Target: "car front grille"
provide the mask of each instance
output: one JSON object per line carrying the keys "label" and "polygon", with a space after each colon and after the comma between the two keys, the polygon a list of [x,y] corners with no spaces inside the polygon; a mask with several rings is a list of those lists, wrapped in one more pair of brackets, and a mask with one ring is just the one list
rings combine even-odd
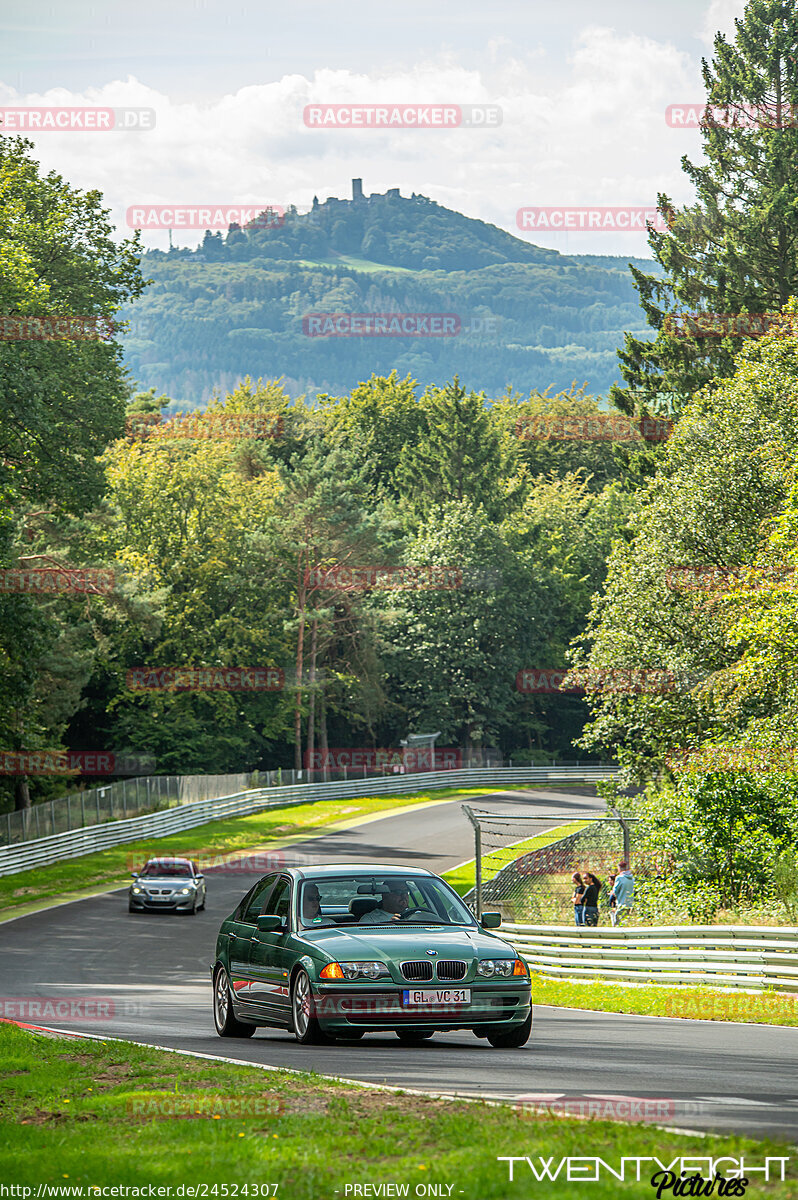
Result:
{"label": "car front grille", "polygon": [[467,962],[460,960],[439,960],[437,963],[437,979],[442,980],[451,981],[460,980],[465,977],[467,969]]}
{"label": "car front grille", "polygon": [[406,980],[415,982],[422,981],[427,981],[433,979],[433,966],[432,962],[425,960],[402,962],[400,965],[403,976]]}

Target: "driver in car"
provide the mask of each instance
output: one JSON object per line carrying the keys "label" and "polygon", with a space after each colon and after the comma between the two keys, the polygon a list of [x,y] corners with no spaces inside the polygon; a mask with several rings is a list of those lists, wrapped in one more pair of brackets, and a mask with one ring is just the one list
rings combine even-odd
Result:
{"label": "driver in car", "polygon": [[382,889],[382,896],[379,906],[362,916],[359,923],[387,923],[391,921],[400,919],[401,915],[409,909],[409,893],[406,885],[399,882],[395,882]]}

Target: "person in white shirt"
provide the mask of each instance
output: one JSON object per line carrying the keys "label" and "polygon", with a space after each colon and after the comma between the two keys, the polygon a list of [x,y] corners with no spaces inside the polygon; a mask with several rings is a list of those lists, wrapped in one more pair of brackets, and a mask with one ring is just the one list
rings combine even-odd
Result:
{"label": "person in white shirt", "polygon": [[374,924],[387,923],[399,919],[401,914],[409,908],[409,894],[407,888],[399,884],[393,884],[399,890],[390,890],[385,887],[382,891],[382,898],[378,906],[360,918],[360,923]]}

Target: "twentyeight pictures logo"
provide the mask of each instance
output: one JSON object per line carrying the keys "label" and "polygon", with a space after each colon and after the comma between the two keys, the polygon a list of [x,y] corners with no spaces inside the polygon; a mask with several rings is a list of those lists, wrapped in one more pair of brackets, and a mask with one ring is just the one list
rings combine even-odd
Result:
{"label": "twentyeight pictures logo", "polygon": [[321,129],[368,130],[383,129],[413,129],[418,130],[497,127],[502,124],[502,108],[496,104],[410,103],[349,104],[310,104],[304,107],[304,123],[308,128]]}

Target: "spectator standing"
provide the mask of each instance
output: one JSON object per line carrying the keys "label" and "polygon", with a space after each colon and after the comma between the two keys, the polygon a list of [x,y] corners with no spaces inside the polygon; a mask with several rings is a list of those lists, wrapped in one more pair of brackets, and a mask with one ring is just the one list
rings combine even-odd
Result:
{"label": "spectator standing", "polygon": [[614,916],[614,912],[617,902],[613,892],[614,887],[617,876],[614,874],[610,874],[608,880],[609,895],[608,899],[610,910],[611,925],[615,925]]}
{"label": "spectator standing", "polygon": [[574,890],[572,898],[572,902],[574,906],[574,913],[575,923],[578,927],[584,924],[584,904],[583,899],[585,891],[585,884],[580,873],[575,871],[572,876],[572,881],[574,885]]}
{"label": "spectator standing", "polygon": [[586,871],[584,877],[585,890],[583,896],[584,914],[583,921],[584,925],[594,927],[598,925],[599,914],[598,905],[598,898],[602,885],[600,879],[592,872]]}
{"label": "spectator standing", "polygon": [[634,878],[628,864],[624,859],[618,863],[619,869],[611,895],[616,901],[616,906],[611,913],[612,925],[617,926],[623,917],[631,910],[634,894]]}

